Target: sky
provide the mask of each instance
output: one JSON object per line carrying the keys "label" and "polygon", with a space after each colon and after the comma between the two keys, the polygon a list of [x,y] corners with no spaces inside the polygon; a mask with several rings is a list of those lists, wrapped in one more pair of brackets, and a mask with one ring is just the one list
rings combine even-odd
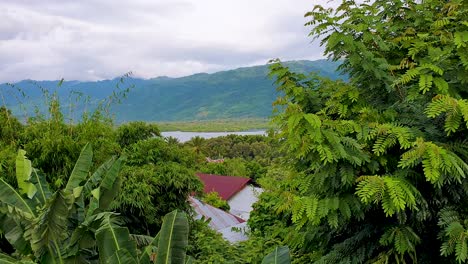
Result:
{"label": "sky", "polygon": [[317,41],[312,42],[312,38],[308,36],[310,29],[304,27],[305,19],[304,14],[312,9],[315,4],[326,4],[326,0],[120,0],[0,0],[0,82],[14,82],[25,79],[44,80],[94,80],[111,79],[132,71],[133,77],[150,78],[161,76],[179,77],[201,72],[213,72],[245,66],[264,64],[270,59],[277,58],[283,60],[306,59],[313,60],[323,58],[323,50]]}

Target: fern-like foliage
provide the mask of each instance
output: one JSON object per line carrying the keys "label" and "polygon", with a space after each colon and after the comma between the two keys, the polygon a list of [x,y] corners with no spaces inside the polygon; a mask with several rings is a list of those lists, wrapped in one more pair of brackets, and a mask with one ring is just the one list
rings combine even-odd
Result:
{"label": "fern-like foliage", "polygon": [[432,101],[426,109],[426,113],[429,117],[434,118],[442,114],[445,114],[445,131],[449,134],[455,132],[459,129],[462,124],[462,121],[465,121],[465,126],[468,127],[468,99],[456,99],[450,96],[444,95],[439,95],[434,97]]}
{"label": "fern-like foliage", "polygon": [[[331,81],[317,76],[293,73],[277,60],[271,62],[271,75],[282,95],[275,101],[274,120],[279,126],[277,137],[288,155],[283,166],[293,173],[284,179],[289,183],[271,191],[277,196],[276,212],[289,218],[285,225],[292,225],[298,233],[303,233],[300,252],[314,253],[316,263],[443,263],[466,262],[465,240],[455,241],[464,235],[464,224],[439,224],[436,219],[442,215],[441,208],[452,207],[460,213],[460,219],[468,218],[464,210],[468,204],[468,150],[466,140],[468,132],[468,52],[468,3],[462,0],[392,1],[377,0],[370,2],[343,1],[336,9],[317,6],[305,16],[309,19],[305,26],[312,26],[311,35],[321,40],[329,59],[342,61],[340,69],[349,76],[349,81]],[[445,231],[451,225],[451,231]]]}
{"label": "fern-like foliage", "polygon": [[362,176],[357,179],[358,183],[356,193],[363,203],[367,204],[372,203],[382,203],[382,208],[387,216],[391,216],[408,208],[413,209],[417,209],[417,201],[422,198],[418,190],[409,182],[405,179],[401,178],[386,176]]}
{"label": "fern-like foliage", "polygon": [[413,261],[416,262],[417,257],[416,256],[416,247],[420,242],[420,238],[414,231],[411,227],[407,226],[395,226],[386,230],[380,239],[380,243],[385,246],[389,245],[393,245],[398,255],[402,256],[406,253],[410,253]]}
{"label": "fern-like foliage", "polygon": [[444,241],[441,247],[441,254],[445,256],[455,255],[456,259],[459,263],[465,263],[468,259],[468,235],[467,220],[461,218],[458,212],[452,208],[449,207],[442,209],[439,215],[439,220],[438,225],[442,228],[440,236],[444,238]]}

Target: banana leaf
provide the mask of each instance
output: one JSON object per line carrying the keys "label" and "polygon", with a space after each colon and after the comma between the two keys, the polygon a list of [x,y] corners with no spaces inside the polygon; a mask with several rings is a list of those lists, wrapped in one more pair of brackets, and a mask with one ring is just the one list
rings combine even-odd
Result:
{"label": "banana leaf", "polygon": [[[31,232],[31,245],[35,255],[39,259],[47,252],[53,257],[61,260],[61,254],[59,246],[62,245],[64,240],[69,237],[68,230],[69,221],[68,220],[69,213],[74,201],[72,193],[64,191],[58,191],[48,200],[44,209],[38,217],[33,229],[29,229],[25,234],[26,238],[28,236],[28,232]],[[53,252],[50,251],[53,247]]]}
{"label": "banana leaf", "polygon": [[36,186],[37,192],[35,196],[40,202],[41,204],[45,204],[47,200],[51,197],[52,193],[50,190],[50,188],[45,176],[41,175],[35,168],[32,168],[32,172],[31,176],[30,181]]}
{"label": "banana leaf", "polygon": [[20,263],[19,260],[16,259],[9,256],[5,254],[0,253],[0,264],[16,264]]}
{"label": "banana leaf", "polygon": [[262,262],[262,264],[290,264],[291,262],[290,260],[289,249],[286,245],[281,247],[276,247],[274,251],[266,256],[265,257]]}
{"label": "banana leaf", "polygon": [[113,157],[98,167],[98,169],[88,178],[86,182],[83,186],[84,187],[83,189],[85,198],[87,198],[90,194],[93,189],[98,185],[105,174],[112,166],[116,160],[115,157]]}
{"label": "banana leaf", "polygon": [[34,196],[37,191],[36,187],[30,181],[29,183],[32,171],[32,168],[31,161],[27,159],[25,155],[26,151],[20,149],[16,158],[16,176],[19,189],[20,190],[20,194],[24,194],[28,196],[30,199]]}
{"label": "banana leaf", "polygon": [[73,192],[73,190],[81,185],[88,177],[89,171],[92,165],[93,152],[90,144],[88,142],[83,148],[71,174],[64,190],[68,192]]}
{"label": "banana leaf", "polygon": [[7,205],[14,209],[17,213],[22,215],[29,219],[35,218],[36,214],[34,209],[35,205],[32,200],[25,198],[19,193],[10,185],[1,178],[0,179],[0,204]]}
{"label": "banana leaf", "polygon": [[107,210],[112,202],[118,194],[122,181],[121,177],[119,175],[122,163],[122,157],[114,162],[102,180],[99,189],[100,194],[99,195],[99,209],[103,210]]}
{"label": "banana leaf", "polygon": [[152,240],[145,248],[143,252],[141,254],[139,259],[140,263],[141,264],[145,264],[152,263],[153,261],[153,259],[157,251],[157,247],[159,242],[160,234],[160,232],[158,232],[158,233]]}
{"label": "banana leaf", "polygon": [[[153,237],[146,235],[134,234],[130,234],[130,238],[134,241],[135,241],[137,248],[141,248],[146,247],[153,244],[153,242],[155,239],[155,237]],[[156,243],[157,245],[157,242]]]}
{"label": "banana leaf", "polygon": [[128,264],[137,263],[136,259],[135,258],[129,251],[124,248],[122,248],[118,250],[109,258],[111,259],[106,260],[106,263],[113,264],[118,264],[123,263]]}
{"label": "banana leaf", "polygon": [[0,230],[2,230],[4,234],[3,235],[6,239],[15,249],[19,253],[23,255],[29,255],[32,251],[29,243],[24,237],[24,233],[25,231],[19,220],[14,218],[9,215],[4,214],[0,214]]}
{"label": "banana leaf", "polygon": [[[80,250],[89,253],[87,254],[98,255],[91,252],[92,251],[94,252],[96,245],[95,235],[97,230],[102,226],[102,224],[106,217],[116,216],[118,214],[109,212],[105,212],[92,215],[80,224],[73,232],[70,238],[68,245],[66,246],[67,250],[67,253],[71,253],[66,257],[71,257],[76,255]],[[118,224],[116,220],[113,224]]]}
{"label": "banana leaf", "polygon": [[0,264],[34,264],[36,263],[29,260],[18,260],[5,254],[1,253],[0,254]]}
{"label": "banana leaf", "polygon": [[99,255],[101,263],[137,263],[137,251],[135,242],[130,238],[129,232],[127,228],[118,226],[110,214],[106,214],[104,218],[100,227],[96,232],[96,238],[99,251]]}
{"label": "banana leaf", "polygon": [[186,248],[188,244],[188,234],[189,230],[187,217],[186,217],[185,213],[175,210],[164,217],[163,223],[160,232],[160,236],[158,244],[158,250],[156,260],[156,264],[185,264],[186,252]]}

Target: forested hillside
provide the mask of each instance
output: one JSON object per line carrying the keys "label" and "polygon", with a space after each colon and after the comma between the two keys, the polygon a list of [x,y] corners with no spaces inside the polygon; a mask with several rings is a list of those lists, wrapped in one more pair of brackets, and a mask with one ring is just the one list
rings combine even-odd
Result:
{"label": "forested hillside", "polygon": [[[69,112],[69,106],[73,105],[74,115],[78,115],[85,110],[93,110],[104,98],[115,97],[113,101],[119,100],[121,104],[113,104],[111,110],[117,122],[122,122],[135,120],[152,121],[170,121],[236,118],[264,118],[271,115],[272,108],[271,104],[278,95],[268,74],[268,67],[264,65],[219,72],[211,74],[202,73],[180,78],[159,77],[147,80],[129,77],[93,82],[65,81],[22,81],[11,86],[5,84],[0,85],[6,105],[18,116],[31,115],[37,105],[41,111],[45,110],[43,92],[47,91],[51,94],[56,92],[60,99],[65,113]],[[296,61],[286,63],[293,69],[300,72],[318,72],[325,77],[336,78],[340,77],[336,70],[338,63],[324,60],[316,61]]]}

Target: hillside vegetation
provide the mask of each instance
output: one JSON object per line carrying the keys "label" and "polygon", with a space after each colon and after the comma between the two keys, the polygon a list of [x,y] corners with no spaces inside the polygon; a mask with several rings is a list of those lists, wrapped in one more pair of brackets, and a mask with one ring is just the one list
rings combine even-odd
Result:
{"label": "hillside vegetation", "polygon": [[[45,110],[43,95],[45,91],[50,95],[56,92],[62,103],[63,112],[71,117],[80,115],[83,111],[95,109],[104,99],[112,97],[112,103],[119,102],[111,107],[111,111],[118,123],[137,120],[146,121],[179,121],[252,118],[265,118],[271,115],[272,103],[278,95],[272,81],[268,76],[268,67],[264,65],[242,68],[210,74],[202,73],[180,78],[159,77],[147,80],[129,77],[93,82],[65,81],[22,81],[11,86],[4,84],[0,86],[6,105],[17,116],[31,116],[37,106],[41,112]],[[340,77],[336,71],[338,63],[324,60],[316,61],[296,61],[286,63],[294,70],[301,72],[318,72],[325,77],[336,78]],[[70,113],[70,109],[74,109],[75,113]]]}

